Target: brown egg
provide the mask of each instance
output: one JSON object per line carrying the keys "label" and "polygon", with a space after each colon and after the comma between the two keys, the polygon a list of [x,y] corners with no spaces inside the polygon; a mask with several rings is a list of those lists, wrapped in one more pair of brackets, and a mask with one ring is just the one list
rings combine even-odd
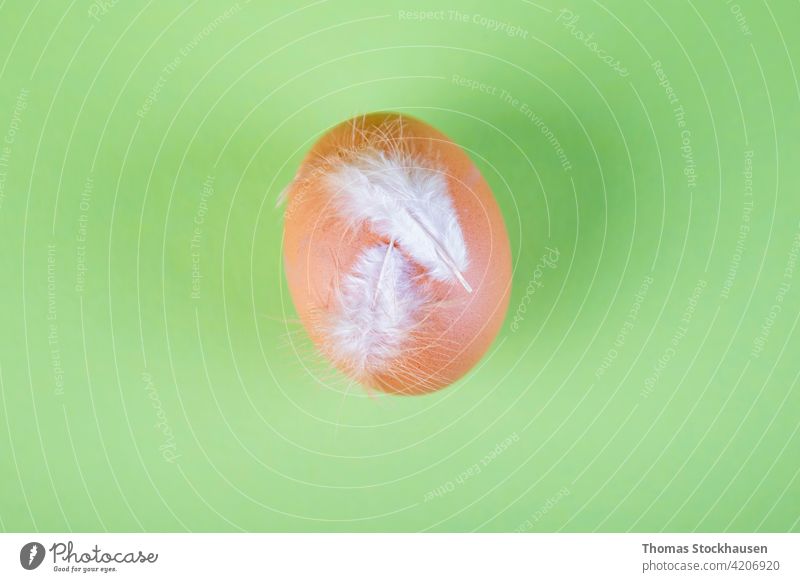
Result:
{"label": "brown egg", "polygon": [[285,215],[284,260],[290,293],[302,322],[318,350],[340,370],[363,385],[398,394],[420,394],[444,388],[466,374],[486,352],[504,320],[510,293],[511,259],[506,227],[490,188],[466,153],[439,131],[417,119],[398,114],[379,113],[353,118],[333,128],[312,147],[286,191],[288,202]]}

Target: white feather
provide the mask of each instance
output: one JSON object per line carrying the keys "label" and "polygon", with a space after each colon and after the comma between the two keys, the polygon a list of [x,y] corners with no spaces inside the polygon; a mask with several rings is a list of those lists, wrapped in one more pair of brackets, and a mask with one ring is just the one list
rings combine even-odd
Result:
{"label": "white feather", "polygon": [[421,310],[427,300],[423,289],[414,280],[413,264],[391,244],[381,244],[366,249],[358,259],[350,272],[341,281],[336,312],[329,322],[327,338],[329,343],[328,350],[331,356],[364,381],[369,375],[386,371],[392,361],[400,355],[419,319]]}
{"label": "white feather", "polygon": [[353,223],[368,222],[374,232],[388,239],[397,241],[398,246],[435,279],[460,283],[469,292],[473,291],[463,275],[468,266],[468,254],[462,231],[447,188],[447,182],[442,172],[428,166],[409,155],[401,153],[388,154],[377,150],[365,150],[356,154],[353,159],[342,163],[329,174],[329,184],[334,193],[334,200],[339,213]]}

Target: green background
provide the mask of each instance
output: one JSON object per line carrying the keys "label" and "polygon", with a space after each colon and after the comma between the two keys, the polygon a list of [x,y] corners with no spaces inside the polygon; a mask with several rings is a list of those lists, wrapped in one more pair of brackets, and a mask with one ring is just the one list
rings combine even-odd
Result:
{"label": "green background", "polygon": [[[800,86],[798,82],[800,4],[794,1],[715,1],[427,2],[61,2],[0,1],[0,318],[0,528],[7,530],[201,530],[800,531],[800,332],[800,163]],[[351,387],[313,354],[288,296],[281,261],[282,212],[275,201],[315,138],[339,121],[371,110],[401,110],[435,125],[468,150],[493,188],[509,229],[515,268],[509,315],[491,351],[468,377],[438,394],[413,398],[372,396]],[[556,264],[536,269],[547,247],[559,251]],[[419,9],[444,11],[420,19]],[[460,78],[485,84],[472,90]]]}

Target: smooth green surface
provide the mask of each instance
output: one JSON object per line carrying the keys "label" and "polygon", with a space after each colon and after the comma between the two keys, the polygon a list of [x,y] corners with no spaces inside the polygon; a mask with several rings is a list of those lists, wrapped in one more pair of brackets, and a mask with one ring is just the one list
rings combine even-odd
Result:
{"label": "smooth green surface", "polygon": [[[7,530],[259,530],[800,531],[800,332],[800,100],[798,2],[576,1],[563,5],[517,1],[433,5],[427,2],[97,2],[50,3],[8,0],[0,3],[0,143],[0,294],[0,528]],[[287,294],[281,263],[282,217],[275,200],[317,135],[352,115],[375,110],[401,110],[435,125],[468,150],[492,186],[507,222],[516,267],[509,316],[492,350],[468,378],[437,394],[420,398],[368,397],[314,357]],[[421,22],[414,10],[444,10]],[[530,304],[513,325],[527,292]]]}

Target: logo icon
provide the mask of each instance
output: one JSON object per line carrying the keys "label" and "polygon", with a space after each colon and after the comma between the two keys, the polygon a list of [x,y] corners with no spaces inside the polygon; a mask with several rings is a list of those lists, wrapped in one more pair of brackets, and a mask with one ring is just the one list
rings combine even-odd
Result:
{"label": "logo icon", "polygon": [[20,552],[20,562],[23,568],[27,570],[32,570],[41,565],[45,557],[45,549],[43,545],[37,542],[29,542],[23,546]]}

